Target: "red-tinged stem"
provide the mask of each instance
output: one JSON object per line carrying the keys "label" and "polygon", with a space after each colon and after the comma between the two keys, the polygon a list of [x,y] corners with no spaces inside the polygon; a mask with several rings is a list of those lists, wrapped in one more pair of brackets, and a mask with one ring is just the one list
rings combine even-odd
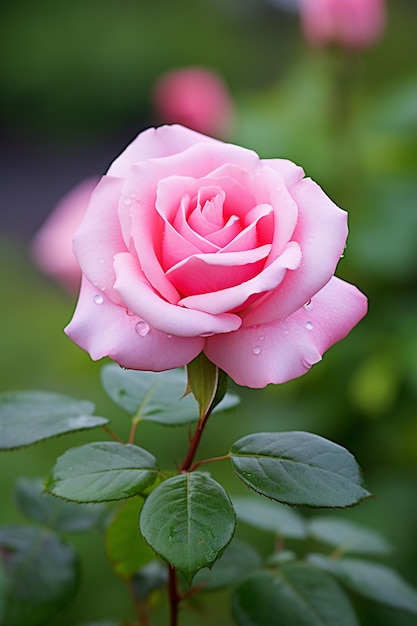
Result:
{"label": "red-tinged stem", "polygon": [[169,581],[168,585],[170,606],[170,626],[178,626],[178,613],[179,605],[181,598],[178,592],[177,585],[177,573],[175,568],[169,565]]}
{"label": "red-tinged stem", "polygon": [[180,468],[180,472],[186,472],[190,471],[192,464],[200,442],[203,432],[205,426],[210,415],[208,412],[205,417],[199,421],[193,436],[191,439],[188,451],[184,460]]}
{"label": "red-tinged stem", "polygon": [[191,472],[201,465],[208,463],[225,460],[230,459],[230,455],[226,455],[215,457],[213,457],[197,461],[192,465],[191,466],[188,471]]}
{"label": "red-tinged stem", "polygon": [[[203,433],[204,428],[210,415],[209,411],[204,418],[200,419],[190,442],[188,450],[184,460],[179,470],[180,473],[192,471],[194,467],[199,465],[201,463],[198,463],[193,466],[193,461]],[[178,617],[179,603],[187,596],[181,596],[178,591],[177,576],[176,568],[169,566],[169,583],[168,583],[170,607],[170,626],[178,626]]]}

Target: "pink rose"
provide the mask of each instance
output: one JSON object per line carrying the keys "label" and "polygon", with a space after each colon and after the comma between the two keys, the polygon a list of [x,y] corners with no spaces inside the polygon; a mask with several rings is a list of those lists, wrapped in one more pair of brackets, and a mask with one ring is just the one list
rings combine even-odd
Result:
{"label": "pink rose", "polygon": [[88,205],[91,194],[98,182],[98,178],[89,178],[78,185],[61,199],[35,236],[31,245],[32,257],[37,266],[45,273],[64,285],[70,292],[74,293],[79,289],[81,278],[81,270],[72,248],[72,238],[73,234],[81,222]]}
{"label": "pink rose", "polygon": [[385,25],[385,11],[384,0],[301,0],[300,5],[302,28],[308,40],[315,45],[326,45],[332,43],[336,43],[351,49],[362,48],[371,44],[381,35]]}
{"label": "pink rose", "polygon": [[200,67],[191,67],[171,71],[161,76],[156,83],[153,92],[153,102],[160,120],[164,123],[178,123],[200,132],[219,138],[227,137],[230,133],[233,121],[233,107],[232,100],[227,87],[222,78],[216,73],[208,69]]}
{"label": "pink rose", "polygon": [[254,387],[283,382],[304,374],[332,344],[343,338],[367,312],[367,298],[353,286],[333,276],[337,263],[343,252],[347,234],[347,214],[336,206],[311,179],[303,178],[303,169],[284,159],[261,160],[255,152],[233,145],[224,143],[179,126],[166,126],[142,132],[114,162],[94,191],[84,219],[74,238],[74,249],[83,272],[82,287],[74,316],[65,332],[95,359],[108,355],[125,368],[158,371],[183,366],[202,352],[239,384]]}

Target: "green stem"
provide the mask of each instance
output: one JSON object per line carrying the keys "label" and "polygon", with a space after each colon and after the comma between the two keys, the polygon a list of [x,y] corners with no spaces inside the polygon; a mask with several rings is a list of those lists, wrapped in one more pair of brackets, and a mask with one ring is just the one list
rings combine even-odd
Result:
{"label": "green stem", "polygon": [[129,444],[133,444],[134,442],[137,427],[139,423],[140,419],[139,417],[136,417],[132,419],[132,421],[129,435],[128,442]]}
{"label": "green stem", "polygon": [[117,434],[112,431],[108,426],[102,426],[102,429],[112,438],[116,441],[123,444],[124,443]]}

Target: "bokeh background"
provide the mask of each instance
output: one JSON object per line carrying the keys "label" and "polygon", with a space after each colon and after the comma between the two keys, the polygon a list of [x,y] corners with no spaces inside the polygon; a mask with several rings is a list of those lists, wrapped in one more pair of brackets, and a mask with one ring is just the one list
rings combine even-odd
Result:
{"label": "bokeh background", "polygon": [[[240,409],[211,420],[201,454],[223,454],[240,435],[263,430],[307,430],[334,440],[353,452],[363,468],[367,487],[377,497],[343,514],[383,532],[396,547],[390,563],[417,587],[417,3],[413,0],[387,0],[388,19],[383,38],[355,55],[331,48],[314,48],[304,39],[293,2],[258,0],[76,0],[68,2],[16,0],[1,7],[0,24],[2,109],[0,120],[1,193],[0,262],[1,289],[0,324],[0,391],[19,389],[45,389],[95,401],[98,414],[113,418],[115,431],[128,432],[126,418],[105,396],[98,383],[100,366],[67,339],[62,330],[70,318],[77,297],[41,273],[32,261],[30,241],[60,198],[85,177],[103,174],[112,160],[140,130],[160,122],[151,97],[156,79],[169,69],[202,64],[220,74],[230,90],[236,115],[228,139],[257,151],[262,157],[288,157],[302,166],[350,216],[350,238],[337,274],[359,286],[370,298],[369,316],[302,379],[260,391],[239,390],[244,400]],[[63,626],[130,614],[129,598],[107,563],[100,535],[72,538],[81,554],[84,583],[76,601],[55,623]],[[0,457],[1,524],[24,521],[13,505],[13,484],[18,476],[46,476],[56,457],[72,445],[95,438],[86,434],[57,440]],[[150,424],[141,426],[140,439],[167,467],[183,455],[187,433],[183,428],[172,431]],[[417,620],[379,608],[358,605],[362,623],[384,626],[409,626]],[[228,600],[221,595],[209,603],[208,613],[184,614],[184,624],[230,623],[221,608]],[[225,467],[213,468],[213,473],[232,493],[241,494],[242,487]],[[253,535],[253,542],[267,552],[270,539]]]}

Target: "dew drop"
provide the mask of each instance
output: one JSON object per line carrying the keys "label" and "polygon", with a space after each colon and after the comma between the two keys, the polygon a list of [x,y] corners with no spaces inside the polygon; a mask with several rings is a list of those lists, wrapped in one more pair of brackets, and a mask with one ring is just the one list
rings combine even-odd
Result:
{"label": "dew drop", "polygon": [[256,355],[259,355],[260,354],[262,350],[260,346],[255,346],[253,349],[253,353]]}
{"label": "dew drop", "polygon": [[131,317],[135,315],[130,309],[126,308],[126,315],[131,316]]}
{"label": "dew drop", "polygon": [[98,305],[102,304],[104,301],[104,297],[100,294],[98,294],[94,296],[94,303]]}
{"label": "dew drop", "polygon": [[304,304],[304,308],[307,310],[312,310],[313,308],[313,304],[311,299],[309,300]]}
{"label": "dew drop", "polygon": [[284,329],[284,335],[288,335],[289,334],[289,330],[288,329]]}
{"label": "dew drop", "polygon": [[308,330],[312,330],[313,328],[313,323],[311,321],[307,321],[306,324],[307,331]]}
{"label": "dew drop", "polygon": [[124,201],[123,201],[126,206],[128,206],[132,204],[132,199],[130,198],[125,198]]}
{"label": "dew drop", "polygon": [[263,335],[259,337],[260,342],[261,341],[264,341],[265,339],[265,335],[264,337]]}
{"label": "dew drop", "polygon": [[144,321],[139,321],[135,326],[135,331],[139,336],[143,337],[147,335],[150,329],[148,324]]}
{"label": "dew drop", "polygon": [[251,327],[254,329],[255,329],[259,328],[259,324],[256,324]]}

